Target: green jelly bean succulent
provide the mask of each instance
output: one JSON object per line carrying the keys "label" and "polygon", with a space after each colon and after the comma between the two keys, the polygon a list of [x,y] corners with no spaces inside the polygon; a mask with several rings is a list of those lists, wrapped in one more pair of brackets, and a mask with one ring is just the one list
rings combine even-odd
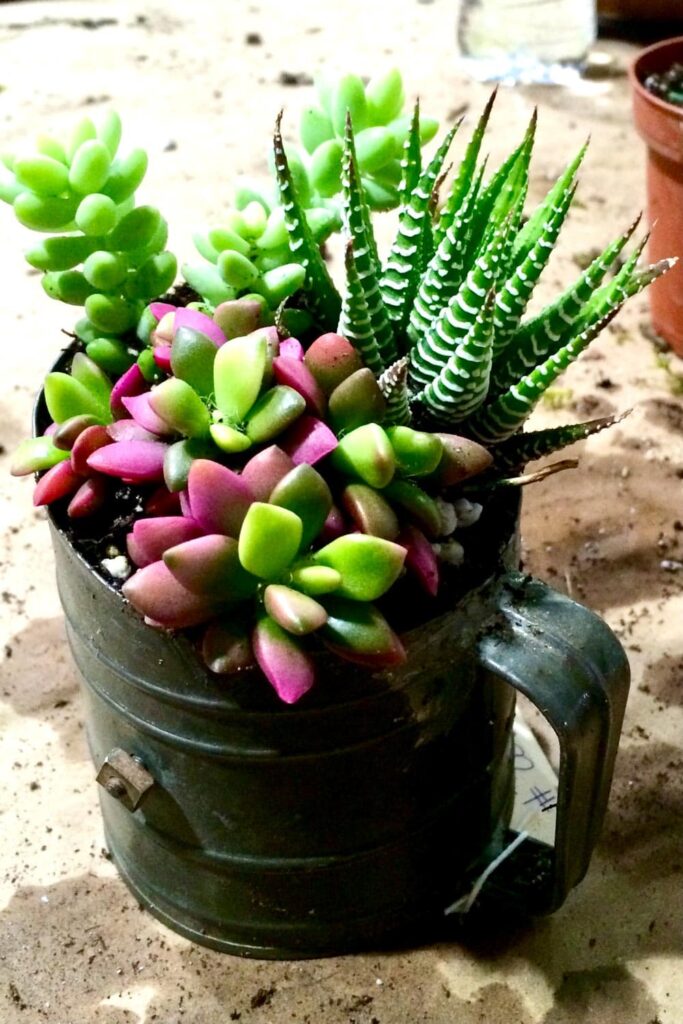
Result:
{"label": "green jelly bean succulent", "polygon": [[0,198],[12,204],[17,220],[27,228],[48,235],[25,254],[32,267],[44,272],[42,284],[48,296],[73,305],[85,306],[85,317],[77,326],[77,333],[92,347],[89,353],[102,367],[115,372],[130,365],[130,355],[118,338],[135,327],[147,302],[168,290],[176,279],[177,265],[175,256],[165,249],[168,232],[166,221],[153,205],[135,206],[135,194],[147,171],[147,154],[137,148],[124,157],[117,156],[121,133],[121,121],[116,113],[110,112],[98,129],[88,117],[77,124],[68,142],[41,135],[34,151],[3,157],[8,173],[0,183]]}

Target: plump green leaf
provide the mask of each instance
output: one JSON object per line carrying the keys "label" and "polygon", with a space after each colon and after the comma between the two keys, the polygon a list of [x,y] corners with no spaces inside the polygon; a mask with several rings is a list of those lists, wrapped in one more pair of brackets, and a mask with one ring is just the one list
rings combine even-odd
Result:
{"label": "plump green leaf", "polygon": [[327,645],[340,656],[372,668],[393,667],[405,662],[405,651],[399,639],[381,614],[373,605],[344,600],[335,596],[325,599],[325,605],[328,615],[328,621],[321,630],[321,636]]}
{"label": "plump green leaf", "polygon": [[60,196],[69,186],[69,173],[64,164],[47,155],[41,154],[32,154],[24,157],[20,156],[14,160],[13,171],[18,181],[24,186],[41,196]]}
{"label": "plump green leaf", "polygon": [[214,391],[214,364],[218,350],[213,342],[203,334],[191,328],[183,326],[175,330],[171,350],[171,365],[174,375],[190,384],[202,397],[207,397]]}
{"label": "plump green leaf", "polygon": [[247,450],[251,447],[252,443],[250,439],[245,433],[233,426],[222,423],[214,423],[210,426],[209,431],[213,441],[221,451],[231,454],[242,452]]}
{"label": "plump green leaf", "polygon": [[146,152],[141,149],[135,149],[126,157],[122,159],[117,159],[112,162],[109,175],[101,191],[116,203],[121,204],[135,193],[143,179],[147,169],[148,160]]}
{"label": "plump green leaf", "polygon": [[61,372],[53,372],[46,375],[44,391],[46,403],[51,417],[55,422],[60,423],[74,416],[82,414],[89,414],[95,416],[99,422],[102,412],[101,405],[97,397],[91,394],[85,386],[69,375]]}
{"label": "plump green leaf", "polygon": [[290,510],[273,505],[255,501],[249,508],[241,528],[239,538],[239,555],[241,563],[246,570],[254,575],[264,579],[277,579],[288,567],[296,556],[300,546],[302,534],[302,523],[300,518]]}
{"label": "plump green leaf", "polygon": [[12,457],[10,472],[13,476],[21,476],[26,475],[50,468],[60,462],[69,458],[70,452],[56,448],[50,436],[41,436],[33,438],[26,439],[19,444]]}
{"label": "plump green leaf", "polygon": [[382,422],[386,409],[386,403],[375,377],[371,370],[366,367],[356,371],[335,388],[329,398],[329,414],[330,422],[336,432],[351,431],[364,424]]}
{"label": "plump green leaf", "polygon": [[246,417],[246,432],[252,443],[262,443],[276,437],[302,415],[306,407],[306,401],[300,393],[285,385],[277,385],[264,393],[256,402]]}
{"label": "plump green leaf", "polygon": [[332,592],[338,589],[342,581],[341,574],[328,566],[316,565],[300,565],[291,572],[291,582],[294,587],[311,596],[318,596]]}
{"label": "plump green leaf", "polygon": [[422,476],[433,472],[439,464],[443,451],[443,443],[437,435],[422,431],[418,431],[406,426],[396,426],[385,428],[395,455],[398,472],[406,476]]}
{"label": "plump green leaf", "polygon": [[153,389],[150,395],[149,403],[154,412],[159,416],[172,428],[179,433],[191,438],[195,437],[200,438],[207,436],[211,422],[209,412],[197,393],[187,382],[176,378],[168,378]]}
{"label": "plump green leaf", "polygon": [[269,502],[288,509],[298,515],[303,524],[301,546],[305,550],[318,535],[332,506],[332,496],[327,484],[321,475],[311,466],[304,463],[291,470],[275,487],[269,497]]}
{"label": "plump green leaf", "polygon": [[370,423],[359,427],[344,436],[331,456],[332,465],[341,472],[357,476],[373,487],[384,488],[393,478],[396,466],[396,461],[391,443],[387,434],[378,424]]}
{"label": "plump green leaf", "polygon": [[108,177],[111,164],[111,157],[106,145],[98,140],[90,139],[81,144],[72,158],[68,174],[69,185],[75,192],[84,195],[100,192]]}
{"label": "plump green leaf", "polygon": [[240,423],[254,404],[261,388],[266,367],[267,347],[267,338],[263,332],[257,332],[251,335],[229,341],[218,350],[215,358],[213,375],[216,406],[225,420],[232,424]]}
{"label": "plump green leaf", "polygon": [[405,549],[385,539],[361,534],[350,534],[338,538],[312,555],[316,564],[328,566],[339,572],[342,578],[342,584],[336,592],[339,596],[358,601],[374,601],[389,589],[401,573],[405,557]]}

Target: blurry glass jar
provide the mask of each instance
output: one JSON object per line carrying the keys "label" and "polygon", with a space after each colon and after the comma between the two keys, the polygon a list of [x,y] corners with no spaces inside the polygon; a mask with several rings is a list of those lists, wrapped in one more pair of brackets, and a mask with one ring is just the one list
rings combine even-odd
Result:
{"label": "blurry glass jar", "polygon": [[458,28],[458,41],[463,57],[490,67],[490,73],[482,77],[534,81],[552,80],[551,65],[579,63],[596,40],[597,21],[595,0],[461,0]]}

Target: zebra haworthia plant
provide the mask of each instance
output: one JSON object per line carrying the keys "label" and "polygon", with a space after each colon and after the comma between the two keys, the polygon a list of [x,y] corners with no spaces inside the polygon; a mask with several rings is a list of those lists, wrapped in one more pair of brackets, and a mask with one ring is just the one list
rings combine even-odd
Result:
{"label": "zebra haworthia plant", "polygon": [[[227,675],[256,664],[284,702],[298,701],[313,685],[317,651],[322,647],[373,670],[396,666],[406,654],[386,615],[384,596],[400,585],[436,597],[445,563],[456,566],[466,558],[462,532],[477,519],[490,488],[517,485],[546,474],[519,475],[526,463],[609,426],[608,419],[525,433],[521,427],[545,391],[633,295],[669,267],[669,261],[640,269],[641,244],[623,258],[637,221],[607,247],[566,291],[532,317],[525,311],[571,205],[584,146],[535,212],[523,218],[536,117],[513,153],[487,181],[480,153],[493,98],[480,118],[444,199],[439,198],[455,124],[429,160],[421,159],[425,130],[418,108],[402,121],[402,85],[395,75],[366,88],[350,78],[305,115],[304,142],[320,198],[336,202],[345,237],[345,287],[339,292],[324,260],[308,187],[283,142],[278,118],[272,152],[277,198],[269,208],[252,196],[226,234],[209,238],[224,289],[206,289],[186,306],[187,290],[144,304],[159,264],[164,231],[135,246],[125,225],[136,210],[132,194],[140,169],[117,191],[126,169],[111,162],[119,134],[116,120],[96,139],[88,126],[65,151],[43,141],[38,157],[10,159],[15,183],[4,192],[28,227],[65,233],[46,241],[32,261],[47,272],[48,293],[54,280],[80,283],[89,319],[63,369],[48,374],[43,392],[50,420],[44,435],[22,442],[14,456],[13,473],[39,473],[34,504],[52,505],[78,538],[82,523],[108,537],[124,491],[135,503],[122,553],[101,566],[123,581],[123,594],[154,629],[200,629],[199,646],[209,670]],[[396,239],[383,262],[371,226],[381,183],[400,199]],[[277,221],[277,265],[247,263]],[[336,169],[323,188],[321,146]],[[101,310],[126,308],[126,321],[99,319]],[[122,277],[104,273],[118,259]],[[396,140],[402,141],[403,160],[396,167]],[[232,235],[253,248],[244,253]]]}

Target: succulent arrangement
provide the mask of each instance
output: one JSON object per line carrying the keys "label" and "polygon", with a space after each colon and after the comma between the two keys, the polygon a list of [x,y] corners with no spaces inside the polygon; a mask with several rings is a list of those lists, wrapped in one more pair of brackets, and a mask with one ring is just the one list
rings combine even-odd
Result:
{"label": "succulent arrangement", "polygon": [[[640,268],[641,242],[627,258],[623,254],[637,221],[604,250],[570,287],[539,313],[524,315],[570,208],[585,145],[527,220],[523,215],[537,118],[508,159],[487,181],[480,152],[494,97],[478,122],[446,194],[441,198],[447,154],[460,123],[451,128],[429,161],[420,152],[433,124],[421,120],[418,107],[404,119],[401,77],[393,73],[367,86],[351,76],[321,91],[321,105],[305,111],[301,132],[305,155],[284,146],[278,117],[273,144],[274,195],[244,185],[224,226],[196,238],[207,266],[183,269],[187,284],[165,296],[176,276],[176,259],[165,250],[167,226],[154,207],[134,205],[147,162],[142,150],[117,160],[120,121],[112,114],[99,130],[83,121],[67,147],[43,137],[35,154],[5,159],[13,175],[0,188],[24,225],[54,235],[28,253],[49,295],[85,307],[68,368],[47,374],[43,394],[51,422],[44,434],[21,443],[14,457],[14,474],[38,473],[34,504],[54,506],[76,532],[86,519],[114,517],[119,487],[132,489],[136,501],[126,551],[106,564],[132,605],[156,629],[202,628],[199,643],[208,668],[226,675],[256,663],[284,702],[295,703],[313,686],[317,648],[372,668],[395,667],[406,655],[382,601],[401,577],[429,598],[437,594],[444,564],[457,567],[467,557],[461,532],[476,520],[491,490],[534,478],[519,475],[527,463],[604,428],[611,419],[524,433],[523,424],[544,393],[618,311],[624,301],[666,270],[670,261]],[[398,203],[397,237],[383,262],[373,233],[372,214]],[[345,282],[340,292],[330,275],[321,242],[341,228],[345,241]]]}

